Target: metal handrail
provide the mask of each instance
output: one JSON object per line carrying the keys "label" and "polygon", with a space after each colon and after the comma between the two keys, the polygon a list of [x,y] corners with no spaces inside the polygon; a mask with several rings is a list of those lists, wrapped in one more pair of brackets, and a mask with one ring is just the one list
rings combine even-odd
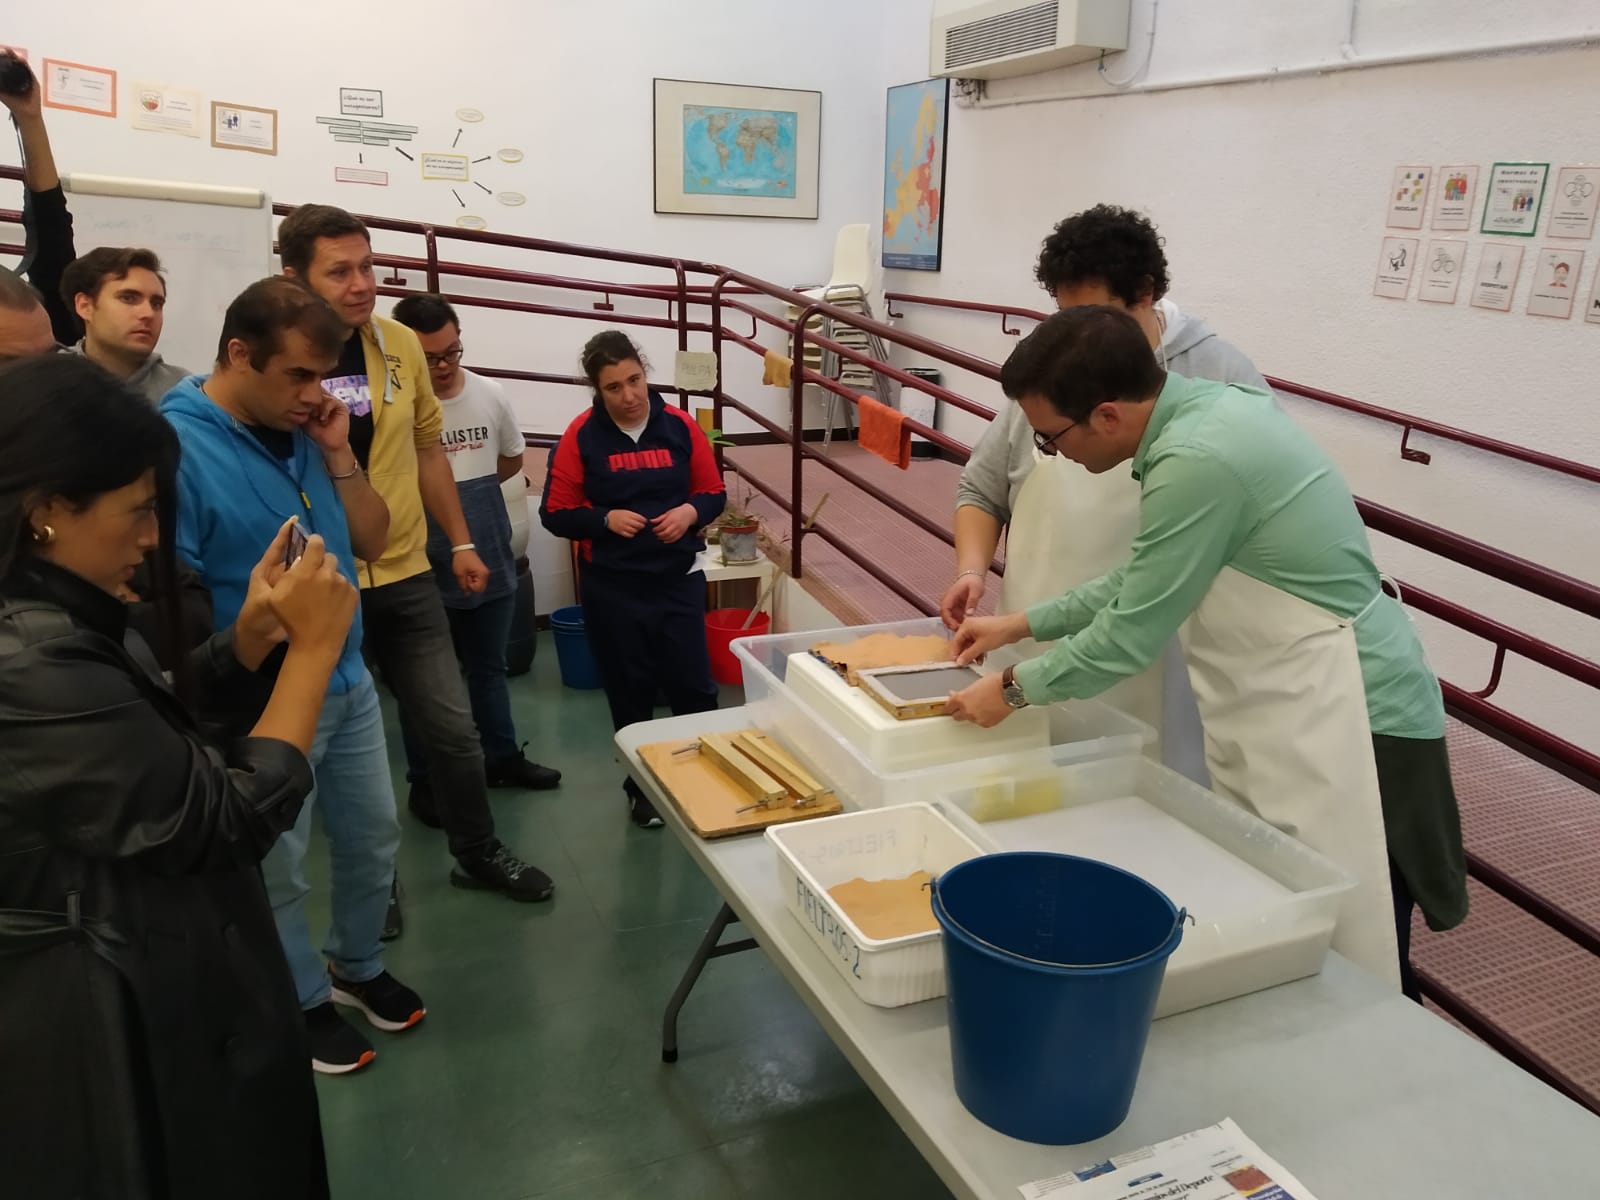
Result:
{"label": "metal handrail", "polygon": [[1041,321],[1048,316],[1045,312],[1013,306],[933,297],[896,292],[885,292],[886,315],[897,320],[904,315],[894,311],[894,304],[901,303],[1001,315],[1002,332],[1010,336],[1020,336],[1022,330],[1010,328],[1009,319],[1015,317]]}
{"label": "metal handrail", "polygon": [[1402,427],[1401,455],[1403,459],[1425,465],[1431,461],[1431,455],[1408,446],[1409,435],[1414,432],[1462,444],[1487,453],[1525,463],[1593,483],[1600,483],[1600,468],[1384,408],[1290,381],[1268,376],[1266,381],[1276,390]]}
{"label": "metal handrail", "polygon": [[[1594,483],[1600,483],[1600,467],[1571,460],[1404,413],[1270,375],[1265,377],[1269,385],[1278,391],[1398,426],[1402,429],[1401,458],[1424,466],[1431,462],[1431,454],[1408,446],[1411,432],[1420,433]],[[1017,306],[958,300],[899,292],[885,292],[886,312],[896,319],[904,315],[893,310],[895,303],[1001,315],[1003,332],[1015,336],[1021,332],[1008,326],[1009,317],[1043,321],[1048,313]]]}

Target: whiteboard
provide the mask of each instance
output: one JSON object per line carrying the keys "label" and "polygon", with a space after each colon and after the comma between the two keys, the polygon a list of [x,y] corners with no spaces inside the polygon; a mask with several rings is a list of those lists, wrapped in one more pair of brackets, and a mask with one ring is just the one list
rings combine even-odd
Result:
{"label": "whiteboard", "polygon": [[208,373],[215,358],[225,308],[247,285],[275,272],[271,203],[259,190],[73,174],[63,179],[73,220],[75,249],[81,255],[98,246],[138,246],[154,250],[162,262],[168,291],[163,332],[157,348],[165,361],[196,373]]}

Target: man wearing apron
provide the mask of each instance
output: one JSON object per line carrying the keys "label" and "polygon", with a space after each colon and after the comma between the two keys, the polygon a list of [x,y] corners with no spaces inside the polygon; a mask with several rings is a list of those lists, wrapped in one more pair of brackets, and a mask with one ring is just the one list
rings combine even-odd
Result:
{"label": "man wearing apron", "polygon": [[1140,492],[1138,529],[1128,561],[1111,572],[1016,615],[966,619],[953,644],[961,662],[1029,637],[1057,643],[1046,652],[951,696],[951,714],[989,727],[1020,706],[1095,695],[1154,663],[1177,632],[1204,727],[1205,756],[1214,788],[1341,865],[1358,880],[1335,933],[1334,948],[1416,998],[1407,957],[1413,903],[1436,931],[1451,928],[1466,916],[1465,859],[1446,749],[1442,695],[1409,618],[1382,590],[1365,530],[1346,484],[1324,452],[1261,391],[1167,375],[1152,359],[1137,321],[1107,306],[1058,311],[1018,345],[1002,370],[1002,388],[1019,404],[1041,452],[1068,457],[1098,476],[1130,461]]}
{"label": "man wearing apron", "polygon": [[[1126,560],[1138,522],[1139,488],[1123,473],[1094,476],[1063,457],[1039,454],[1026,419],[1014,405],[1004,406],[975,448],[958,484],[955,529],[957,575],[941,600],[942,615],[952,630],[977,610],[1002,528],[1007,529],[1007,562],[998,612],[1018,612],[1100,576]],[[1125,310],[1139,323],[1161,367],[1184,376],[1266,389],[1267,385],[1249,359],[1196,318],[1184,314],[1166,296],[1170,279],[1161,240],[1149,218],[1128,209],[1099,205],[1060,221],[1043,244],[1034,275],[1060,308],[1100,303]],[[1176,640],[1150,668],[1116,684],[1102,698],[1150,723],[1160,734],[1163,761],[1198,782],[1207,783],[1200,720]]]}

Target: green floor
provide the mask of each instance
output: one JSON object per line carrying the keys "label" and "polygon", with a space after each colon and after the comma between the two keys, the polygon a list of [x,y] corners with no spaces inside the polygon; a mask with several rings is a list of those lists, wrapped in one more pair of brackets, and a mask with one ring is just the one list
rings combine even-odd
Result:
{"label": "green floor", "polygon": [[[424,1024],[401,1036],[373,1033],[380,1057],[356,1076],[318,1079],[334,1195],[339,1200],[517,1200],[522,1197],[671,1198],[938,1198],[949,1194],[761,951],[711,962],[680,1017],[680,1062],[660,1063],[661,1010],[720,901],[669,830],[635,830],[627,819],[603,696],[561,688],[549,635],[542,635],[534,671],[512,682],[516,719],[531,757],[562,769],[566,781],[554,793],[493,792],[501,837],[558,882],[553,901],[529,906],[451,888],[443,837],[404,814],[404,784],[391,712],[390,743],[402,813],[401,875],[406,891],[406,933],[388,950],[389,969],[422,993],[429,1010]],[[314,848],[318,898],[325,902],[325,857]]]}

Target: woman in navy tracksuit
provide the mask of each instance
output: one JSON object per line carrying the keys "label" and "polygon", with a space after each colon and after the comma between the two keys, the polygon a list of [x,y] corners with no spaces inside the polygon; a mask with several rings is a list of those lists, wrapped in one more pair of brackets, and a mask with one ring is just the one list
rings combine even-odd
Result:
{"label": "woman in navy tracksuit", "polygon": [[[551,456],[540,511],[545,528],[579,544],[582,602],[588,638],[601,673],[615,729],[652,718],[656,694],[664,692],[675,715],[715,709],[717,690],[711,678],[704,620],[707,581],[693,563],[704,542],[699,530],[723,512],[726,492],[708,439],[692,418],[649,389],[640,352],[626,335],[613,329],[594,336],[583,349],[582,367],[596,394],[592,408],[571,422]],[[643,828],[662,824],[648,799],[631,779],[624,782],[633,821]]]}

